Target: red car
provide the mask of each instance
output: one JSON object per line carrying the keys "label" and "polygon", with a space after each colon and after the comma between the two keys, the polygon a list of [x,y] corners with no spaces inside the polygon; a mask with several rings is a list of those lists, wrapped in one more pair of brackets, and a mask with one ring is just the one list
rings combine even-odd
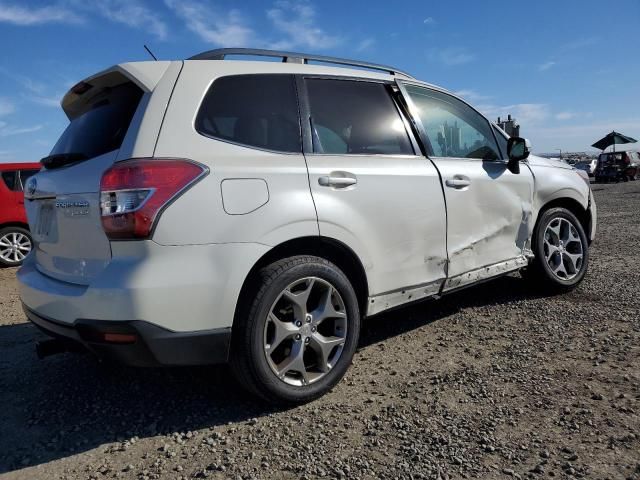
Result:
{"label": "red car", "polygon": [[25,257],[31,250],[32,244],[27,222],[24,206],[24,199],[23,186],[28,178],[39,171],[41,166],[39,163],[0,163],[0,266],[19,266]]}

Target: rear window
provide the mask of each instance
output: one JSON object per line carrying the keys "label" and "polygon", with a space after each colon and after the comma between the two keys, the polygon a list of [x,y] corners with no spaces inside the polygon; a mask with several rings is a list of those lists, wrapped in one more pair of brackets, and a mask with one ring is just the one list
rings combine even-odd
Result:
{"label": "rear window", "polygon": [[195,127],[198,132],[206,136],[251,147],[284,152],[301,152],[301,138],[296,91],[293,76],[276,74],[255,74],[247,75],[228,76],[217,79],[210,88],[205,96],[196,118]]}
{"label": "rear window", "polygon": [[142,96],[142,91],[134,84],[129,82],[115,87],[105,88],[93,98],[91,107],[85,112],[72,120],[65,130],[52,150],[51,155],[70,154],[77,154],[92,158],[119,149],[121,145]]}

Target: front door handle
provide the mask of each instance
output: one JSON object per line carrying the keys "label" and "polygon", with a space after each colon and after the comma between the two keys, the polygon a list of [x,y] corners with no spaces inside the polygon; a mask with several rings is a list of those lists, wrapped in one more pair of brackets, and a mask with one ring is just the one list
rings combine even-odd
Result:
{"label": "front door handle", "polygon": [[465,188],[471,185],[471,181],[469,179],[463,178],[455,177],[452,179],[447,179],[445,182],[446,186],[453,188],[460,189]]}
{"label": "front door handle", "polygon": [[321,186],[339,188],[344,188],[357,184],[357,179],[353,176],[344,176],[347,174],[337,175],[334,171],[332,174],[325,176],[320,176],[318,179],[318,184]]}

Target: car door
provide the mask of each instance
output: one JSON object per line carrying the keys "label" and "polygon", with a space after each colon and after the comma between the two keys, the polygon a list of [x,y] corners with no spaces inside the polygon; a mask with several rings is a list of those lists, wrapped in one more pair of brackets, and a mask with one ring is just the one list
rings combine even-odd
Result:
{"label": "car door", "polygon": [[394,306],[439,292],[446,276],[446,224],[444,200],[437,171],[431,162],[419,153],[407,122],[394,98],[394,85],[382,81],[304,76],[298,78],[302,101],[303,123],[306,129],[305,152],[312,195],[316,207],[320,234],[338,241],[352,249],[362,261],[367,274],[370,296],[367,314],[372,314]]}
{"label": "car door", "polygon": [[507,167],[506,148],[499,148],[491,124],[478,112],[456,97],[435,89],[408,83],[402,86],[404,94],[408,97],[425,144],[431,150],[430,157],[442,177],[447,210],[448,277],[444,290],[454,289],[526,265],[526,255],[532,227],[532,209],[534,182],[531,170],[522,167],[519,174],[512,173]]}
{"label": "car door", "polygon": [[3,207],[9,213],[10,211],[10,218],[15,219],[24,217],[24,214],[20,214],[21,207],[20,203],[24,204],[24,200],[21,183],[20,185],[19,171],[15,170],[9,170],[2,172],[2,177],[7,190],[7,196],[10,204]]}

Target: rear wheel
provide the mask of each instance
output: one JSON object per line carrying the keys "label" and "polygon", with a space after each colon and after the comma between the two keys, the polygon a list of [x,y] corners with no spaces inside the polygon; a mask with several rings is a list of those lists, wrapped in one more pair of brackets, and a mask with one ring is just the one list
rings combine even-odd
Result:
{"label": "rear wheel", "polygon": [[21,227],[14,226],[11,226],[0,229],[0,265],[6,267],[13,267],[21,265],[25,257],[31,251],[32,245],[32,241],[28,230]]}
{"label": "rear wheel", "polygon": [[533,242],[534,259],[527,269],[527,277],[538,287],[551,292],[563,292],[575,288],[582,280],[587,271],[589,255],[587,238],[583,228],[579,221],[572,212],[563,208],[552,208],[542,213],[534,231]]}
{"label": "rear wheel", "polygon": [[231,366],[242,386],[271,402],[288,403],[304,403],[319,397],[335,386],[345,374],[350,365],[357,346],[360,327],[360,317],[357,298],[349,280],[337,266],[322,258],[309,256],[295,256],[278,261],[261,270],[253,287],[245,298],[246,306],[240,309],[235,320],[231,356]]}

